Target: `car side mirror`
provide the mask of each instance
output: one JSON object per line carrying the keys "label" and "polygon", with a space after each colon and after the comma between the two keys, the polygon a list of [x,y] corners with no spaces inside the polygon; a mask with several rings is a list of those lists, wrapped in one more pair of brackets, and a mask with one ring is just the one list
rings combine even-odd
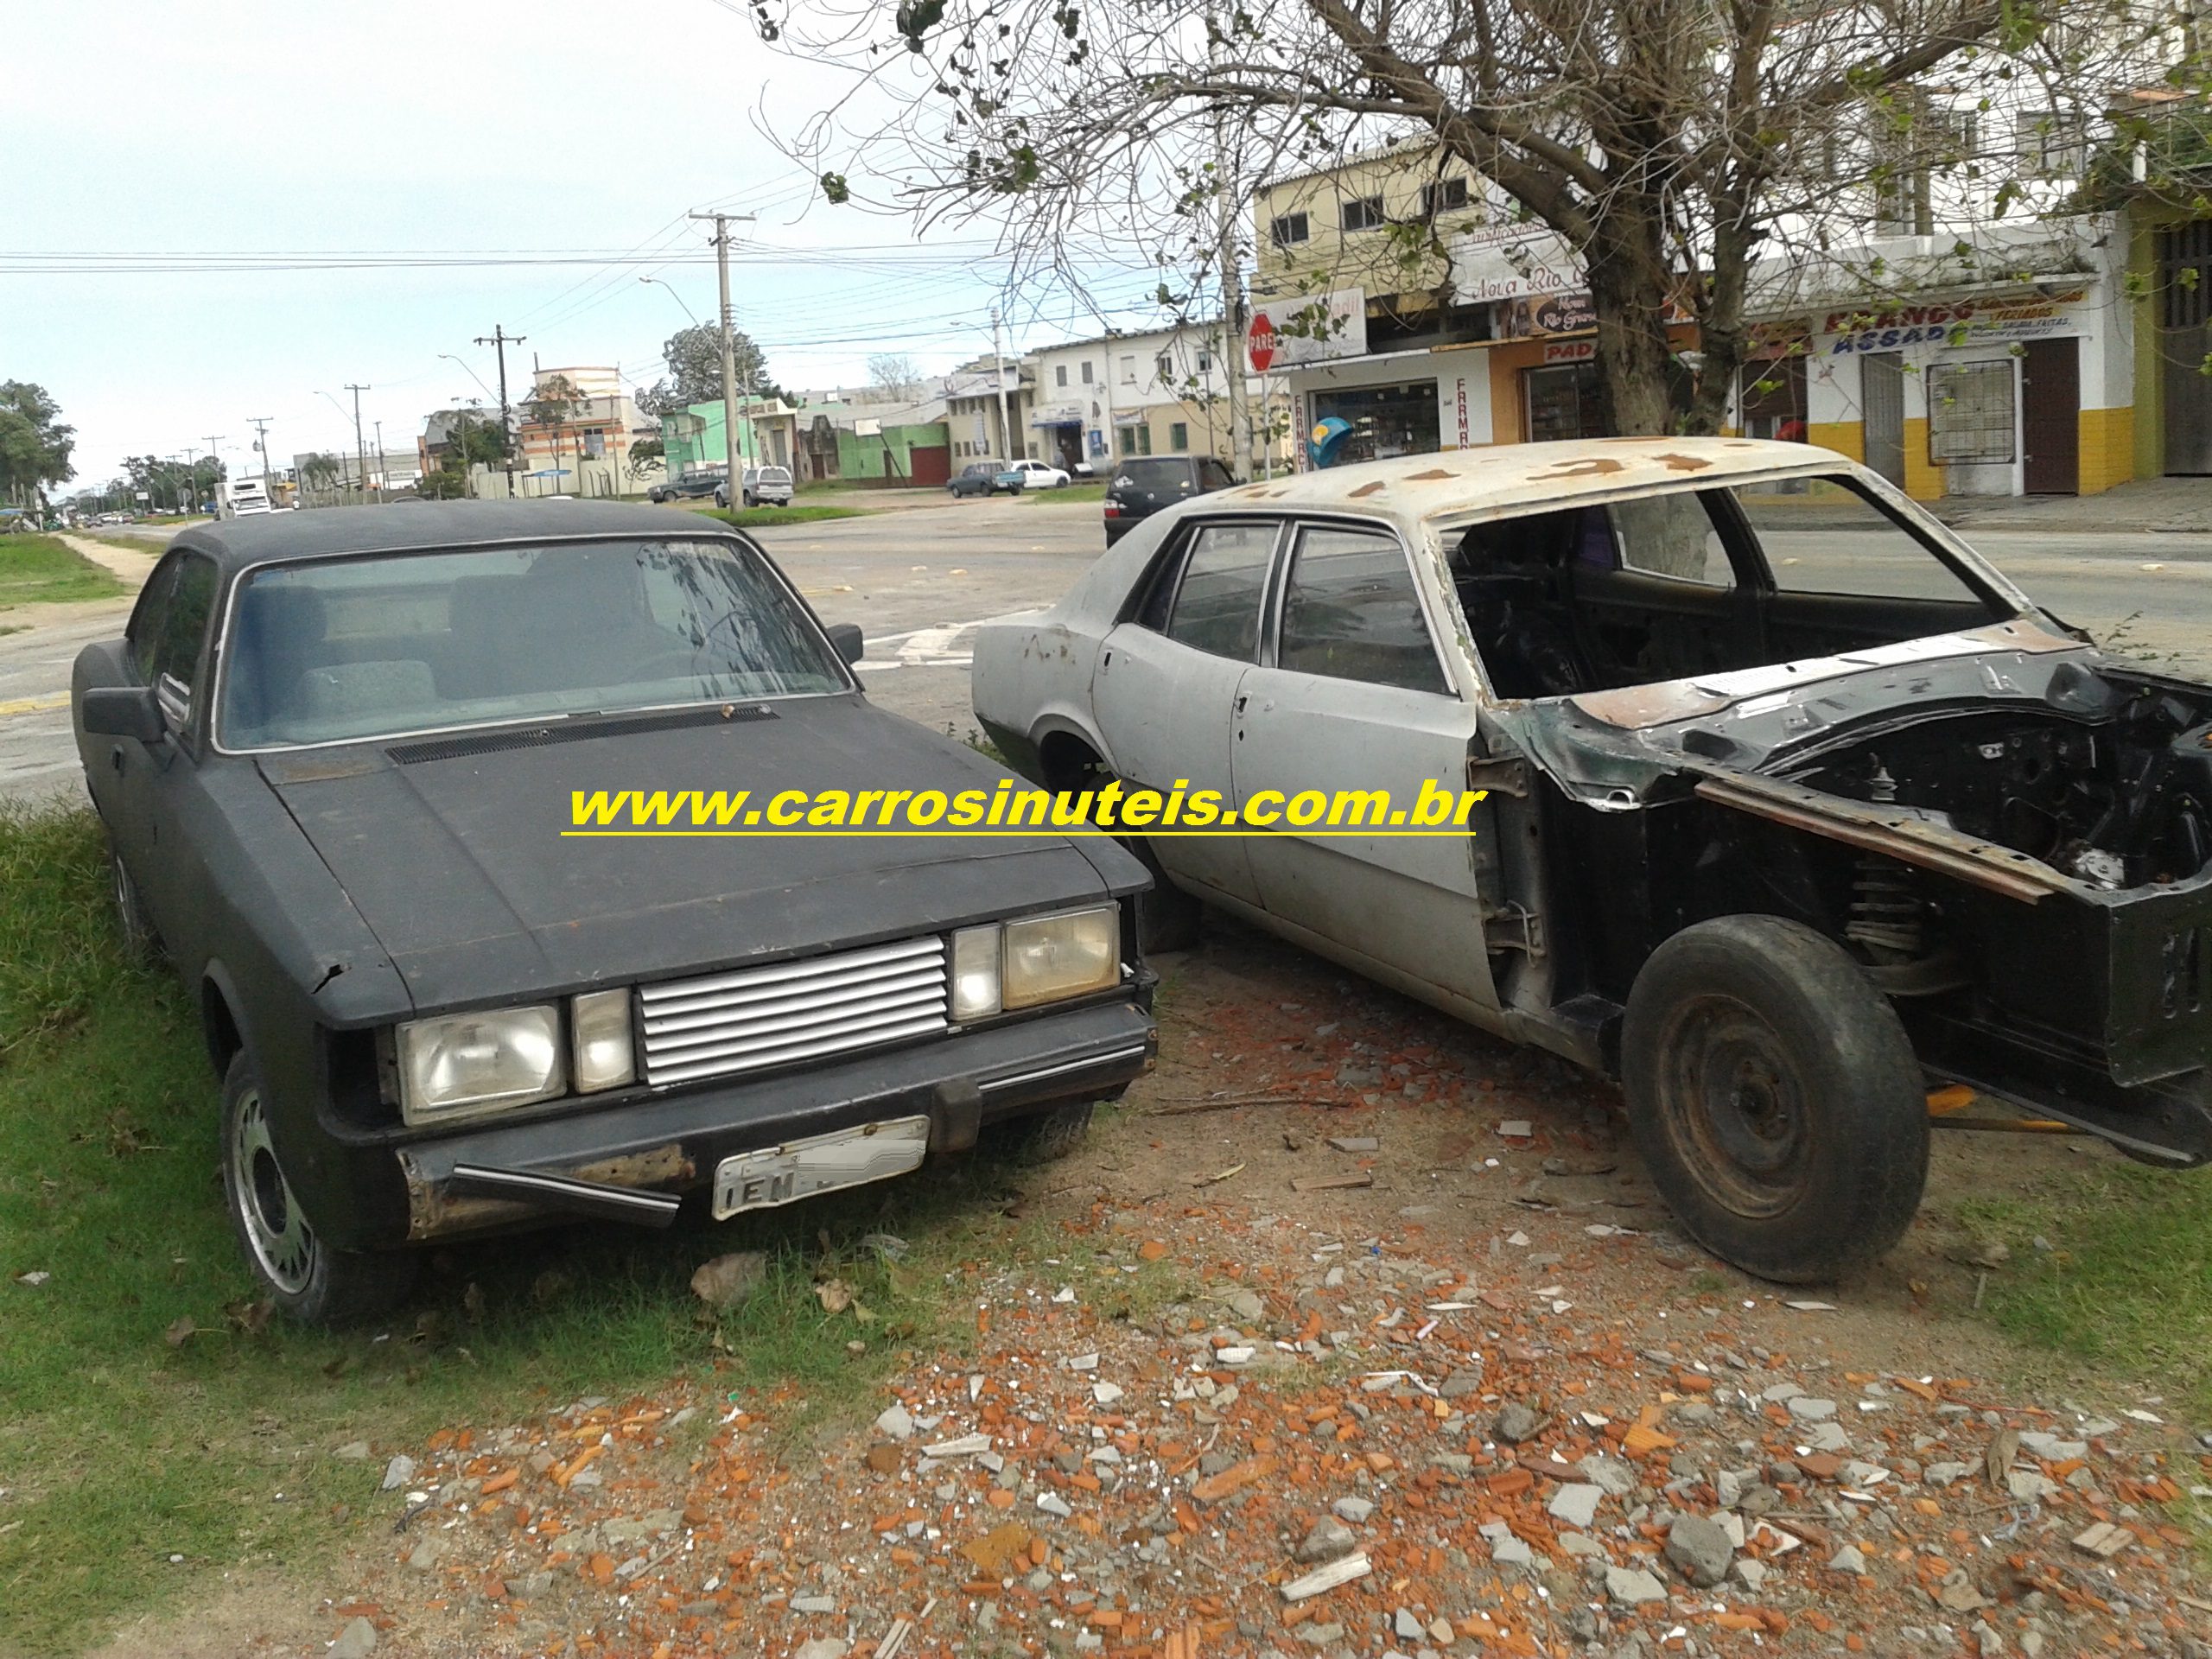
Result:
{"label": "car side mirror", "polygon": [[847,623],[829,626],[827,632],[830,641],[842,660],[849,664],[856,664],[861,661],[865,648],[862,632],[858,625]]}
{"label": "car side mirror", "polygon": [[86,689],[82,700],[82,724],[87,734],[131,738],[149,744],[167,735],[167,729],[154,690],[147,687],[107,687]]}

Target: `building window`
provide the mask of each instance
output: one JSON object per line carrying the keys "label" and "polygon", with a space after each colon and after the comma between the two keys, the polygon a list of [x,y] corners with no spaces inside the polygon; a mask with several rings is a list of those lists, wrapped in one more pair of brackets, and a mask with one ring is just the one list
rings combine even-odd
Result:
{"label": "building window", "polygon": [[1212,358],[1210,351],[1202,349],[1198,353],[1196,359],[1196,372],[1201,375],[1211,373],[1212,367]]}
{"label": "building window", "polygon": [[1164,352],[1158,354],[1155,359],[1155,367],[1156,378],[1160,381],[1165,382],[1172,380],[1173,374],[1172,354]]}
{"label": "building window", "polygon": [[1122,385],[1136,385],[1136,357],[1133,354],[1124,354],[1121,360],[1121,380]]}
{"label": "building window", "polygon": [[2030,177],[2068,181],[2079,179],[2088,171],[2088,137],[2086,117],[2074,111],[2022,111],[2016,122],[2016,147],[2023,171]]}
{"label": "building window", "polygon": [[1093,364],[1086,359],[1080,365],[1080,382],[1085,385],[1094,384]]}
{"label": "building window", "polygon": [[1309,215],[1304,212],[1274,216],[1270,226],[1270,239],[1277,248],[1286,248],[1308,241],[1310,238]]}
{"label": "building window", "polygon": [[1344,200],[1340,204],[1340,226],[1344,234],[1380,229],[1385,222],[1382,196],[1376,194]]}
{"label": "building window", "polygon": [[1465,178],[1449,178],[1429,182],[1422,188],[1422,210],[1424,218],[1434,218],[1439,213],[1465,210],[1469,205],[1468,184]]}
{"label": "building window", "polygon": [[1152,436],[1148,423],[1141,423],[1118,428],[1116,433],[1120,454],[1124,456],[1152,454],[1153,451]]}
{"label": "building window", "polygon": [[1056,387],[1065,388],[1068,385],[1068,376],[1066,365],[1063,364],[1055,365]]}
{"label": "building window", "polygon": [[1177,453],[1187,452],[1189,447],[1188,427],[1186,423],[1171,423],[1170,432],[1171,448]]}
{"label": "building window", "polygon": [[2015,372],[2012,358],[1932,365],[1928,376],[1929,461],[1937,464],[2009,463],[2015,458]]}

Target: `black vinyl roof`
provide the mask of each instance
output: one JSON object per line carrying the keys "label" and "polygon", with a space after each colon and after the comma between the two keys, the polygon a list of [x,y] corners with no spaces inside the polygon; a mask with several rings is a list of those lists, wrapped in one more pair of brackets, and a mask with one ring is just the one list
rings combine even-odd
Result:
{"label": "black vinyl roof", "polygon": [[226,573],[245,566],[369,552],[425,550],[482,544],[600,537],[736,537],[736,532],[719,521],[682,509],[623,503],[576,500],[429,502],[411,499],[378,505],[276,512],[213,522],[185,529],[171,544],[208,553]]}

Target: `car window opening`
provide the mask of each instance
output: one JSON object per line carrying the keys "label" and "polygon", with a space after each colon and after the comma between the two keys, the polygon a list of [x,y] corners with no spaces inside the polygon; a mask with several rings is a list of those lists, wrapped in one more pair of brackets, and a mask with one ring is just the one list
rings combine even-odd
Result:
{"label": "car window opening", "polygon": [[1766,666],[1986,625],[2014,613],[1999,595],[1985,593],[1853,486],[1837,479],[1672,493],[1484,521],[1446,543],[1454,589],[1494,692],[1512,699],[1567,696]]}
{"label": "car window opening", "polygon": [[698,702],[842,692],[848,683],[813,624],[751,550],[720,543],[626,541],[607,543],[388,555],[276,567],[251,575],[237,592],[224,651],[219,741],[231,750],[327,743],[472,725]]}

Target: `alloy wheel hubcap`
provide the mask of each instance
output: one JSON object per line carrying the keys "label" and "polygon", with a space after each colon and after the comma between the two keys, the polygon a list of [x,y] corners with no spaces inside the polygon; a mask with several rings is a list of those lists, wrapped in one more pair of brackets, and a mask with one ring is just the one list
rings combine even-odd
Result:
{"label": "alloy wheel hubcap", "polygon": [[307,1286],[315,1266],[316,1243],[296,1202],[274,1153],[262,1098],[257,1090],[248,1093],[240,1103],[234,1130],[233,1164],[238,1208],[257,1262],[270,1281],[287,1294],[296,1294]]}

